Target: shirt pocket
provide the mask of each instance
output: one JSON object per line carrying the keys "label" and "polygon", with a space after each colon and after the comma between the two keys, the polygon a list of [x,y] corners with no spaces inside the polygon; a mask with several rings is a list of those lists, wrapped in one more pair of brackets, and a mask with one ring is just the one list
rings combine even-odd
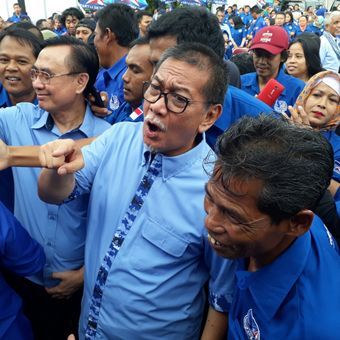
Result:
{"label": "shirt pocket", "polygon": [[169,230],[164,226],[148,217],[147,217],[142,225],[140,233],[135,241],[133,242],[131,256],[130,255],[131,263],[135,269],[139,269],[145,272],[156,271],[159,273],[168,270],[173,265],[178,266],[179,263],[178,259],[181,258],[181,263],[186,256],[186,251],[190,242],[171,230]]}

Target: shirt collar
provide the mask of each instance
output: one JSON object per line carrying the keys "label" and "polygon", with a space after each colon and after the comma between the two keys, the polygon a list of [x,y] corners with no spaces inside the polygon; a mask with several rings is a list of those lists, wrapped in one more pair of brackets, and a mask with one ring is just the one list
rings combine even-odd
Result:
{"label": "shirt collar", "polygon": [[126,57],[126,55],[119,60],[110,68],[103,71],[103,76],[105,80],[108,77],[112,79],[113,80],[115,80],[124,69],[126,66],[126,61],[125,63]]}
{"label": "shirt collar", "polygon": [[[182,171],[186,168],[190,168],[197,160],[201,160],[205,158],[210,148],[206,145],[205,136],[203,133],[202,140],[195,147],[181,155],[170,157],[162,155],[162,175],[163,181],[165,181]],[[143,150],[144,157],[143,161],[142,166],[147,166],[151,159],[151,153],[148,147],[144,143]]]}
{"label": "shirt collar", "polygon": [[[86,137],[93,136],[94,134],[94,128],[95,124],[94,120],[96,119],[91,110],[89,105],[87,103],[84,119],[81,125],[77,128],[68,132],[76,131],[80,131],[84,134],[84,138]],[[45,128],[50,131],[52,130],[54,126],[54,122],[52,116],[48,112],[41,109],[39,110],[43,111],[43,112],[41,116],[38,120],[37,122],[32,125],[32,129],[40,129],[44,127]]]}
{"label": "shirt collar", "polygon": [[[282,303],[304,269],[311,249],[311,235],[309,231],[296,239],[285,252],[272,263],[253,273],[242,270],[235,271],[239,283],[243,281],[248,288],[257,306],[267,321],[271,320],[281,305]],[[238,262],[244,264],[244,259]]]}

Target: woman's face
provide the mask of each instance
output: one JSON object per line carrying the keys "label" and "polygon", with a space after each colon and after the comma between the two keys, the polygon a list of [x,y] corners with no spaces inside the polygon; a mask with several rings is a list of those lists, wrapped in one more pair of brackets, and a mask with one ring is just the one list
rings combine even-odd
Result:
{"label": "woman's face", "polygon": [[287,72],[291,75],[295,77],[306,81],[309,77],[308,76],[308,71],[305,57],[303,49],[301,44],[299,43],[295,43],[290,46],[290,47],[288,51],[288,57],[286,62],[286,66]]}
{"label": "woman's face", "polygon": [[300,26],[306,26],[307,25],[307,21],[306,17],[303,17],[303,16],[299,18],[299,22]]}
{"label": "woman's face", "polygon": [[330,120],[334,118],[339,104],[339,96],[336,91],[321,81],[311,92],[306,101],[304,106],[305,111],[308,116],[311,126],[318,128],[326,127]]}
{"label": "woman's face", "polygon": [[286,13],[285,20],[286,23],[290,23],[291,19],[291,17],[288,13],[287,15]]}

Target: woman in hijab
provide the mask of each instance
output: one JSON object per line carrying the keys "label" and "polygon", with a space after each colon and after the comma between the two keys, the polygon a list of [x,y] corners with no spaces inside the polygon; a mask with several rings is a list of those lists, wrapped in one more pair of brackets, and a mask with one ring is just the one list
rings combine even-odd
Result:
{"label": "woman in hijab", "polygon": [[[339,219],[340,207],[340,136],[335,132],[340,120],[340,78],[339,74],[331,71],[324,71],[313,76],[308,82],[296,101],[295,107],[288,107],[291,114],[290,120],[296,124],[302,124],[307,127],[321,132],[333,147],[334,157],[334,161],[333,178],[327,192],[321,199],[318,206],[315,211],[321,218],[340,244],[340,223]],[[336,214],[335,205],[332,196],[338,206],[338,214]]]}

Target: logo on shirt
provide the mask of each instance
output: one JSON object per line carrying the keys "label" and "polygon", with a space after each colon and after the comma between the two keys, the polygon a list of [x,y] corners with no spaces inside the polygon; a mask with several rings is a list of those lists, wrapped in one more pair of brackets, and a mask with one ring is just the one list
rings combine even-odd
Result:
{"label": "logo on shirt", "polygon": [[111,110],[117,110],[119,108],[120,104],[119,100],[117,95],[112,95],[110,99],[109,106]]}
{"label": "logo on shirt", "polygon": [[253,315],[253,313],[252,309],[249,309],[247,313],[244,317],[243,321],[243,325],[246,335],[247,335],[249,340],[260,340],[260,331],[257,323]]}
{"label": "logo on shirt", "polygon": [[340,162],[337,160],[335,160],[334,165],[334,172],[338,173],[339,175],[340,173]]}
{"label": "logo on shirt", "polygon": [[274,105],[274,110],[282,114],[285,113],[286,113],[287,109],[288,106],[286,102],[281,100],[277,100]]}

